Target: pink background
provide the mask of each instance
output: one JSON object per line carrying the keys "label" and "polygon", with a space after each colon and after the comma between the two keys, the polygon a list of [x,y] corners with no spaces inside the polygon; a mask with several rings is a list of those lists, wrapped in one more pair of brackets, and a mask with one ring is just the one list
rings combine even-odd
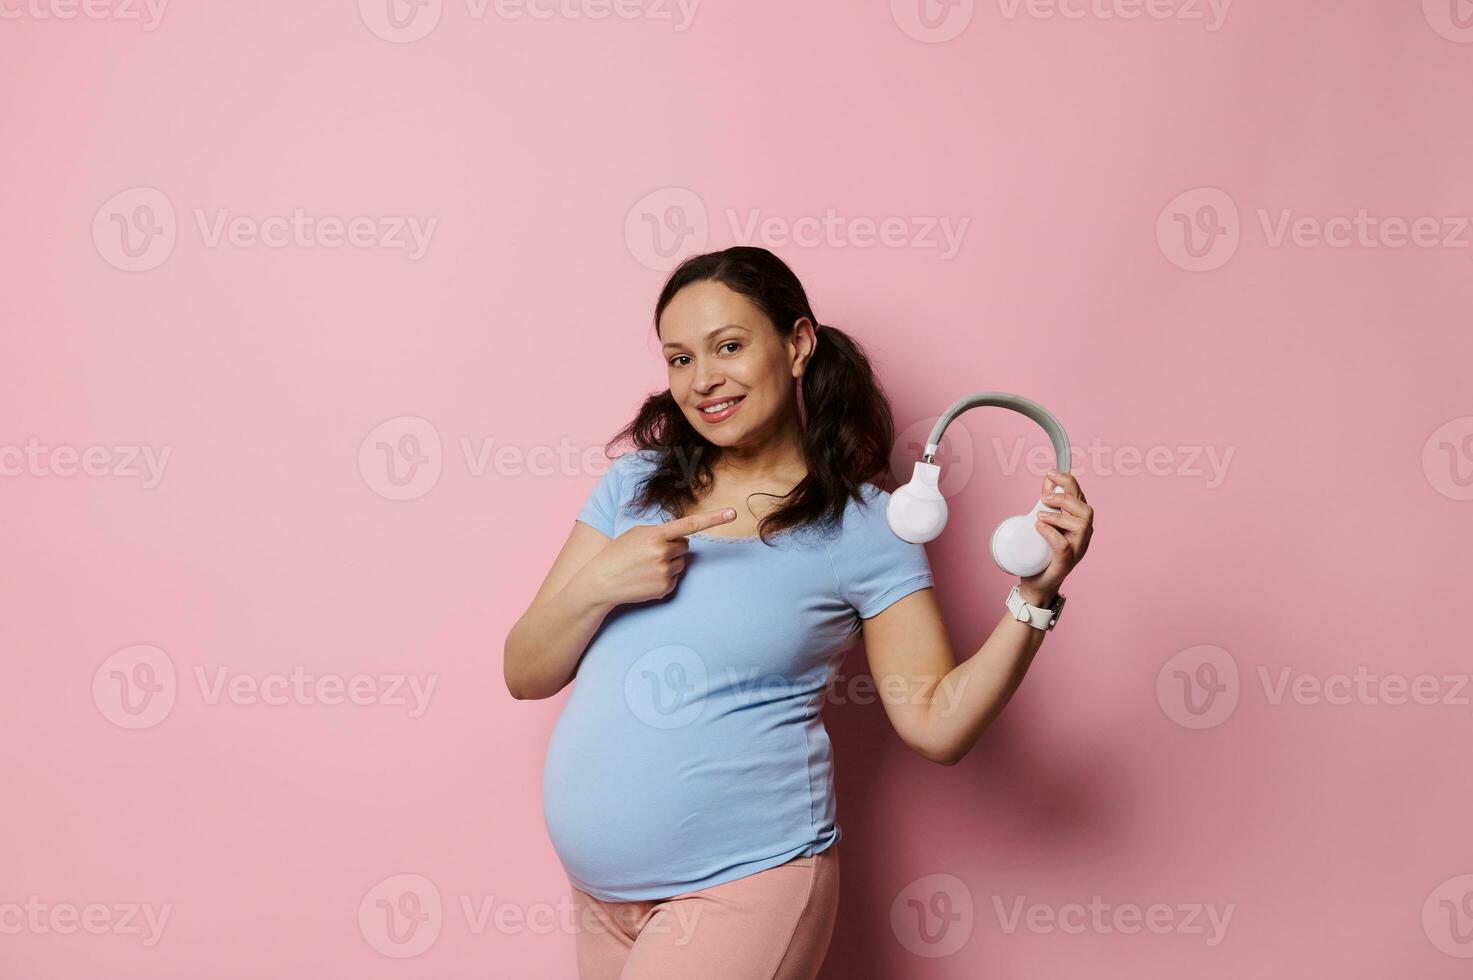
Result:
{"label": "pink background", "polygon": [[[684,255],[745,240],[776,250],[804,280],[821,320],[849,330],[872,350],[908,440],[962,393],[999,388],[1041,400],[1067,425],[1098,525],[1090,555],[1066,585],[1070,608],[1005,715],[960,766],[940,769],[903,749],[876,703],[831,705],[845,846],[841,912],[826,978],[1464,977],[1473,966],[1473,880],[1466,626],[1473,433],[1468,92],[1473,63],[1468,4],[1233,4],[1218,23],[1206,3],[1129,19],[1126,0],[1069,8],[999,4],[703,3],[685,24],[677,7],[633,4],[625,17],[432,3],[400,31],[379,1],[170,4],[156,25],[112,15],[63,19],[61,0],[26,0],[0,26],[1,463],[4,686],[0,686],[0,975],[31,978],[571,977],[573,940],[553,916],[569,890],[543,828],[537,789],[546,741],[562,701],[514,702],[501,685],[501,648],[604,465],[585,461],[665,378],[648,323],[664,269]],[[929,550],[955,651],[970,656],[995,624],[1008,583],[985,552],[992,524],[1027,508],[1040,481],[1039,432],[1004,412],[977,411],[955,426],[952,526]],[[371,219],[368,245],[333,247],[305,237],[276,248],[206,234],[220,209],[256,222],[300,209],[312,218]],[[217,692],[216,677],[249,686],[293,670],[367,692],[362,705]],[[1434,245],[1392,244],[1397,232],[1324,244],[1362,210],[1380,219],[1431,217]],[[422,256],[374,237],[400,217],[436,225]],[[411,895],[427,915],[409,931],[387,932],[377,899]],[[1370,686],[1276,697],[1281,676],[1319,685],[1363,667]],[[1121,932],[1109,916],[1155,906],[1163,932]],[[125,905],[170,909],[155,943]],[[400,450],[423,460],[401,487],[382,461]],[[950,255],[925,228],[942,219],[966,230]],[[926,925],[909,917],[907,898],[962,917]],[[408,680],[434,685],[421,713],[401,704]],[[865,243],[863,222],[898,221],[890,243]],[[1194,904],[1232,913],[1219,936]],[[1098,895],[1103,925],[1069,911]],[[1007,930],[1017,900],[1041,917]],[[70,476],[64,446],[94,461]],[[150,486],[143,452],[168,460]],[[831,210],[834,231],[800,233]],[[1300,233],[1275,237],[1286,210]]]}

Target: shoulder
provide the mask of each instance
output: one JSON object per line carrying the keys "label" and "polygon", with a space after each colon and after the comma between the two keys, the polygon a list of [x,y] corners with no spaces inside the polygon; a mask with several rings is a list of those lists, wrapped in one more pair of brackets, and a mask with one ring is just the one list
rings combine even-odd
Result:
{"label": "shoulder", "polygon": [[844,533],[863,532],[872,528],[877,520],[882,525],[888,527],[885,514],[891,494],[873,483],[866,482],[859,485],[859,500],[850,497],[846,505],[843,518]]}
{"label": "shoulder", "polygon": [[660,458],[660,451],[653,449],[633,449],[618,457],[618,461],[633,469],[651,470],[658,465]]}
{"label": "shoulder", "polygon": [[638,493],[638,479],[640,474],[653,468],[657,461],[654,454],[646,451],[632,451],[613,458],[585,499],[575,518],[595,528],[610,538],[614,538],[628,525],[631,499]]}
{"label": "shoulder", "polygon": [[639,493],[643,482],[659,468],[661,457],[658,450],[632,449],[613,459],[605,478],[611,485],[611,491],[617,500],[622,513],[632,517],[636,516],[632,501]]}
{"label": "shoulder", "polygon": [[633,449],[615,458],[611,464],[611,469],[616,472],[618,478],[627,495],[632,495],[641,481],[657,470],[660,462],[660,455],[657,450],[643,449]]}
{"label": "shoulder", "polygon": [[603,478],[625,485],[633,478],[641,477],[654,469],[658,462],[658,453],[653,450],[634,449],[611,458]]}
{"label": "shoulder", "polygon": [[870,482],[859,485],[858,499],[852,496],[847,500],[840,523],[828,537],[829,547],[840,557],[858,551],[871,551],[877,544],[886,545],[889,539],[900,540],[890,531],[886,514],[890,493]]}
{"label": "shoulder", "polygon": [[933,585],[934,581],[924,546],[903,540],[890,529],[886,512],[891,494],[871,483],[860,485],[858,501],[851,497],[846,507],[841,532],[831,548],[835,576],[842,596],[855,608],[862,619],[872,617],[906,594]]}

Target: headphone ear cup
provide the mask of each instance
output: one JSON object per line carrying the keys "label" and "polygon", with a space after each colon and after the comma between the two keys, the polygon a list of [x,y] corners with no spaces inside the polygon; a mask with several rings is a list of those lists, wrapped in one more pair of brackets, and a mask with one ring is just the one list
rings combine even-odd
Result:
{"label": "headphone ear cup", "polygon": [[1025,578],[1037,574],[1047,568],[1052,558],[1052,551],[1047,541],[1033,526],[1034,514],[1011,516],[999,524],[992,535],[990,548],[994,561],[1001,569],[1010,574]]}
{"label": "headphone ear cup", "polygon": [[940,466],[936,464],[917,461],[913,469],[912,479],[890,495],[886,511],[887,521],[893,533],[903,540],[912,543],[927,543],[939,535],[946,525],[948,514],[946,501],[939,491]]}
{"label": "headphone ear cup", "polygon": [[948,509],[944,498],[927,492],[925,487],[912,482],[899,488],[890,496],[886,511],[887,521],[893,533],[901,539],[911,543],[926,543],[936,538],[944,528],[948,517]]}

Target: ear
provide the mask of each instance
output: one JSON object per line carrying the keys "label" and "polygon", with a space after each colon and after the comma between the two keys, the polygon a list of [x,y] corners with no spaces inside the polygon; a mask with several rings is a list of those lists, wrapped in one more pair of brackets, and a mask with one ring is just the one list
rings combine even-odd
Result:
{"label": "ear", "polygon": [[793,377],[797,378],[804,372],[816,346],[816,328],[811,319],[805,316],[797,319],[788,340],[792,361],[791,365]]}

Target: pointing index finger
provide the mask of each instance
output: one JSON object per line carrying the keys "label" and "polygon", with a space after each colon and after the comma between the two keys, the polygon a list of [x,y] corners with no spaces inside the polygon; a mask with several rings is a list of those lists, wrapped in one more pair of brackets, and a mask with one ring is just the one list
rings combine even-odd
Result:
{"label": "pointing index finger", "polygon": [[732,508],[721,509],[675,519],[666,523],[667,534],[671,539],[702,531],[708,528],[728,523],[736,518],[736,511]]}

